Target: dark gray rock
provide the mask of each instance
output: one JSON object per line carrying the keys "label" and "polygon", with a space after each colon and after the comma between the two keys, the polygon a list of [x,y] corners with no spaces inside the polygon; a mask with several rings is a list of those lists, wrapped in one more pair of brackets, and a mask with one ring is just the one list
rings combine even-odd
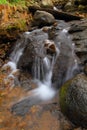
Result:
{"label": "dark gray rock", "polygon": [[74,46],[73,46],[71,37],[69,37],[68,33],[64,33],[57,30],[58,29],[57,27],[54,31],[54,32],[53,34],[51,30],[50,35],[51,36],[49,37],[54,38],[56,44],[57,41],[57,45],[59,41],[59,48],[60,52],[59,55],[56,60],[53,68],[52,82],[54,87],[58,88],[57,89],[61,87],[65,81],[69,80],[70,79],[76,75],[76,74],[80,73],[80,69],[78,65],[79,63],[79,61],[77,57],[74,52]]}
{"label": "dark gray rock", "polygon": [[87,0],[74,0],[74,2],[77,6],[79,4],[86,5],[87,5]]}
{"label": "dark gray rock", "polygon": [[38,29],[34,31],[29,34],[25,34],[24,38],[20,40],[24,41],[23,42],[22,44],[26,44],[25,45],[23,53],[19,59],[18,63],[17,64],[18,69],[22,70],[23,72],[27,72],[32,76],[30,77],[41,79],[43,78],[45,71],[43,60],[45,56],[49,57],[51,59],[54,54],[55,56],[56,51],[56,47],[55,43],[51,40],[48,40],[48,34],[45,32],[39,29]]}
{"label": "dark gray rock", "polygon": [[62,87],[60,90],[60,104],[62,112],[72,121],[75,125],[85,127],[83,128],[87,128],[87,76],[83,74],[80,74],[78,75],[71,80],[66,82]]}
{"label": "dark gray rock", "polygon": [[84,68],[84,72],[87,76],[87,62]]}
{"label": "dark gray rock", "polygon": [[77,55],[80,59],[82,64],[84,64],[85,61],[87,61],[87,19],[79,21],[73,21],[69,24],[71,25],[69,32],[72,36],[72,39],[76,46],[75,51]]}

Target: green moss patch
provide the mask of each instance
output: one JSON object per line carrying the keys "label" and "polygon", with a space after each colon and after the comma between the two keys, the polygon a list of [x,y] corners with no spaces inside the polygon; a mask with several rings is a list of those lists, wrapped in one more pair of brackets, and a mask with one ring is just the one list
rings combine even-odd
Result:
{"label": "green moss patch", "polygon": [[70,80],[66,82],[61,88],[59,93],[60,105],[62,111],[66,113],[67,107],[66,99],[67,95],[68,88],[70,87],[71,81],[72,80]]}

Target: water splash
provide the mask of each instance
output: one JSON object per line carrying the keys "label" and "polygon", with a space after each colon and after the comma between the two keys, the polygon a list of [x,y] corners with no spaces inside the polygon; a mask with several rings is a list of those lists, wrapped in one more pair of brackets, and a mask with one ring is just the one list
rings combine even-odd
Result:
{"label": "water splash", "polygon": [[54,89],[50,87],[50,85],[47,81],[46,83],[44,82],[45,83],[39,82],[38,83],[38,88],[37,88],[34,90],[33,91],[34,96],[38,97],[39,98],[43,101],[47,101],[52,99],[55,95],[56,93]]}

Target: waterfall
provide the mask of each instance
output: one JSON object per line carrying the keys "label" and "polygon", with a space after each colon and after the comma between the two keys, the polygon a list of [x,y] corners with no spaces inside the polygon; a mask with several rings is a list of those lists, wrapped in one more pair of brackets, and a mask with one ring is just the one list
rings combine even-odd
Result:
{"label": "waterfall", "polygon": [[[78,67],[78,62],[75,55],[74,50],[74,43],[73,43],[71,38],[68,33],[68,30],[64,28],[59,30],[57,28],[58,33],[55,34],[55,40],[54,37],[50,41],[50,39],[47,33],[43,32],[43,30],[41,29],[34,30],[33,32],[26,32],[23,34],[23,38],[21,38],[21,41],[17,43],[14,50],[10,56],[10,61],[3,67],[8,66],[10,66],[12,71],[11,70],[11,73],[8,75],[12,75],[12,73],[13,72],[17,69],[22,68],[20,67],[22,64],[23,70],[23,72],[25,67],[26,70],[26,66],[24,66],[24,59],[29,60],[27,59],[31,58],[28,63],[28,67],[27,72],[29,68],[30,69],[32,70],[30,71],[34,81],[37,85],[37,86],[38,87],[33,90],[31,90],[31,96],[24,97],[24,99],[13,105],[12,110],[19,114],[23,114],[27,112],[29,107],[30,107],[35,104],[39,103],[43,101],[48,101],[52,99],[56,94],[56,91],[54,87],[56,84],[56,88],[57,88],[61,87],[64,82],[70,79],[74,76],[74,72]],[[31,54],[32,58],[30,57],[25,58],[25,52]],[[25,104],[26,106],[26,107],[24,111],[22,106],[21,108],[21,106]],[[51,30],[53,28],[50,28],[50,32]],[[19,64],[19,68],[17,68],[18,66]],[[22,59],[22,62],[18,62],[21,61]],[[28,49],[30,50],[25,50]],[[25,63],[27,62],[26,60]],[[23,111],[22,113],[20,112]],[[32,44],[32,48],[31,46]],[[32,54],[31,52],[32,50]],[[34,53],[34,57],[33,55]]]}
{"label": "waterfall", "polygon": [[[57,61],[60,66],[63,66],[59,64],[63,62],[59,62],[63,60],[64,59],[60,59],[60,55],[62,55],[62,58],[67,58],[67,64],[65,61],[65,66],[67,66],[65,72],[66,70],[66,74],[65,77],[62,77],[60,76],[59,80],[63,80],[62,83],[73,77],[73,74],[74,70],[78,68],[78,64],[77,60],[75,56],[74,49],[75,48],[74,43],[73,44],[71,38],[68,34],[68,30],[64,28],[59,32],[57,41],[55,44],[55,41],[51,40],[49,40],[47,34],[43,33],[42,29],[38,29],[31,32],[26,32],[24,33],[22,39],[17,42],[15,47],[9,58],[10,60],[7,64],[3,65],[5,66],[3,67],[10,66],[11,70],[12,70],[8,77],[12,76],[12,73],[18,69],[17,66],[18,63],[20,58],[23,54],[27,44],[29,44],[29,42],[38,42],[38,47],[35,46],[37,45],[34,45],[35,47],[36,54],[34,58],[34,60],[32,66],[32,75],[34,80],[38,80],[38,86],[41,86],[41,84],[46,85],[47,85],[47,88],[52,88],[52,79],[53,75],[55,78],[55,74],[54,76],[53,73],[55,66],[55,65]],[[60,67],[60,71],[58,67],[57,69],[58,71],[58,75],[61,75],[61,69],[63,69],[63,67]],[[60,87],[62,85],[61,83]],[[32,40],[34,39],[35,41]],[[59,82],[61,81],[56,81]],[[58,77],[57,75],[56,77]],[[47,39],[44,39],[45,38]]]}
{"label": "waterfall", "polygon": [[[14,49],[9,58],[9,62],[8,62],[1,68],[3,69],[7,69],[9,66],[10,70],[10,71],[7,77],[7,78],[4,79],[5,83],[6,82],[11,79],[11,80],[15,80],[17,78],[13,75],[18,71],[17,64],[19,60],[19,59],[23,53],[24,48],[27,42],[26,43],[26,39],[23,40],[25,41],[19,42],[19,39],[17,42]],[[11,87],[14,87],[15,85],[12,81]],[[24,38],[25,34],[27,38],[27,34],[24,33],[23,36]],[[18,79],[15,81],[19,83],[18,80]],[[28,34],[29,34],[29,33],[28,32]],[[24,43],[25,43],[25,44],[24,45]]]}
{"label": "waterfall", "polygon": [[[45,43],[43,47],[44,48],[40,48],[42,49],[38,51],[44,54],[45,52],[45,57],[41,58],[36,56],[35,58],[34,67],[33,66],[34,72],[34,81],[36,78],[37,82],[38,88],[37,88],[31,92],[37,97],[44,101],[45,100],[51,100],[54,96],[56,92],[55,91],[53,87],[52,86],[52,80],[51,82],[53,67],[57,57],[59,54],[59,50],[55,45],[55,43],[51,40],[46,39],[44,42]],[[49,51],[52,44],[55,48],[55,53],[52,55],[50,55],[47,51],[49,48]],[[46,43],[47,45],[45,49],[45,47]]]}

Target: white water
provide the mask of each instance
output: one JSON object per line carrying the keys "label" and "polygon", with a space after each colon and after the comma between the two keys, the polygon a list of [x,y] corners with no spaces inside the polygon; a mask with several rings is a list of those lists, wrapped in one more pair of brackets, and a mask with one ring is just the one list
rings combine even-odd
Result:
{"label": "white water", "polygon": [[[50,100],[54,97],[56,93],[54,89],[48,85],[50,85],[48,82],[44,83],[43,83],[39,81],[38,84],[38,88],[34,89],[33,92],[34,96],[38,97],[39,98],[44,101],[46,101]],[[47,84],[46,85],[46,83],[47,83]]]}
{"label": "white water", "polygon": [[20,48],[21,44],[21,43],[17,44],[16,44],[15,48],[11,55],[10,56],[10,61],[3,66],[2,69],[7,69],[9,66],[10,70],[9,73],[7,77],[7,78],[4,79],[5,82],[8,82],[8,80],[13,79],[10,81],[13,83],[10,83],[10,87],[13,88],[15,86],[14,82],[13,82],[11,81],[17,79],[16,78],[14,75],[17,71],[18,73],[17,64],[18,62],[21,55],[22,55],[24,48]]}
{"label": "white water", "polygon": [[8,63],[3,66],[3,68],[8,67],[9,66],[12,71],[15,70],[16,70],[16,66],[15,62],[9,61]]}
{"label": "white water", "polygon": [[[59,49],[57,47],[56,50],[56,55],[52,56],[53,57],[45,56],[42,61],[37,57],[36,57],[34,66],[34,70],[35,74],[34,77],[37,81],[37,85],[38,87],[32,91],[33,96],[34,96],[43,101],[47,101],[50,100],[55,96],[56,92],[54,89],[53,89],[51,80],[52,76],[53,66],[55,62],[55,60],[59,53]],[[53,44],[53,42],[47,39],[48,40],[44,40],[48,42],[48,44],[51,44],[49,45]],[[42,78],[42,81],[39,80]],[[42,73],[40,71],[41,69]]]}

